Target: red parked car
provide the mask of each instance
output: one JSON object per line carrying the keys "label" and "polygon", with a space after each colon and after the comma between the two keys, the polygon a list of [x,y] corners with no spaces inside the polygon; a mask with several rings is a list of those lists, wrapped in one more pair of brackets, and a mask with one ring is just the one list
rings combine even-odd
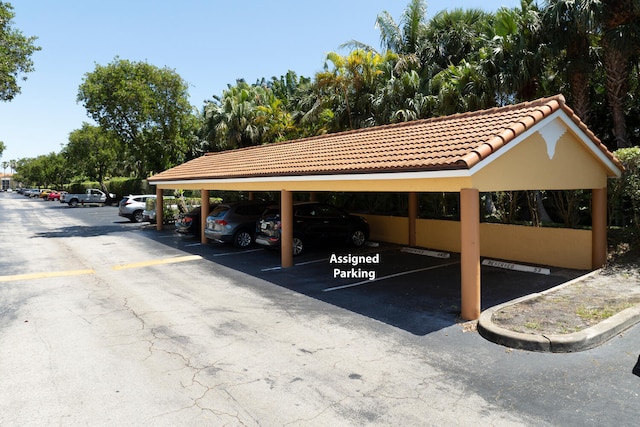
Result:
{"label": "red parked car", "polygon": [[60,199],[61,194],[66,192],[64,192],[53,191],[48,194],[47,199],[49,201],[59,201]]}

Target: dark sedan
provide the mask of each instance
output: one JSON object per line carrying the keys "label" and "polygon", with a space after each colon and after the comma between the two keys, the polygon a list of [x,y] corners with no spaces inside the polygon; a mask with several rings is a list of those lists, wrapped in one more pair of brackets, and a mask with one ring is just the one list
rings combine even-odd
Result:
{"label": "dark sedan", "polygon": [[188,212],[179,214],[175,222],[176,232],[184,234],[191,234],[197,236],[200,234],[201,228],[201,207],[196,207]]}
{"label": "dark sedan", "polygon": [[[179,214],[177,218],[175,223],[176,231],[182,234],[191,234],[197,236],[201,235],[201,207],[196,207],[187,212]],[[210,205],[210,209],[214,210],[217,205]]]}
{"label": "dark sedan", "polygon": [[[314,245],[349,244],[356,247],[362,246],[369,237],[369,226],[366,220],[362,217],[350,214],[339,208],[327,204],[311,202],[294,203],[293,210],[293,255],[300,255],[308,246]],[[270,206],[263,214],[256,227],[256,243],[266,247],[280,247],[280,235],[281,223],[279,206]]]}

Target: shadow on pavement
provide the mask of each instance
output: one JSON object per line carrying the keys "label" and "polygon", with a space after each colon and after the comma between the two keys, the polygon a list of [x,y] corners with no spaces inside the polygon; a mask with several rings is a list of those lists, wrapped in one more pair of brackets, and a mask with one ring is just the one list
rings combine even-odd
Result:
{"label": "shadow on pavement", "polygon": [[[207,260],[304,295],[388,324],[419,336],[424,335],[464,321],[459,318],[461,296],[459,254],[452,254],[448,260],[402,252],[402,246],[384,243],[377,247],[322,249],[314,250],[294,259],[294,267],[281,270],[279,252],[257,249],[250,251],[219,244],[199,245],[197,239],[184,236],[168,239],[166,230],[158,234],[150,228],[145,228],[143,234],[154,241],[202,256]],[[550,276],[482,266],[481,304],[482,310],[529,294],[547,290],[585,273],[581,271],[552,268]],[[375,271],[375,281],[366,278],[342,279],[335,277],[334,270],[338,267],[350,269],[351,265],[338,265],[330,263],[331,254],[342,255],[380,255],[380,263],[375,265],[358,265],[353,268]],[[258,291],[268,294],[268,290],[261,287]]]}

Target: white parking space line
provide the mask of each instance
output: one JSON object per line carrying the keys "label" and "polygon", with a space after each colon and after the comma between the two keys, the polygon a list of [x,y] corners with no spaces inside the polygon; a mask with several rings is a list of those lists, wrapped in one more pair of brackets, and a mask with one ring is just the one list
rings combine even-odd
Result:
{"label": "white parking space line", "polygon": [[461,263],[457,261],[449,263],[433,266],[407,271],[397,273],[390,275],[379,277],[372,280],[366,280],[350,284],[339,286],[323,289],[323,292],[326,292],[344,289],[363,285],[368,284],[387,279],[393,278],[424,271],[430,270],[453,265]]}
{"label": "white parking space line", "polygon": [[211,255],[214,257],[216,257],[227,256],[240,254],[249,253],[260,251],[263,249],[259,248],[257,249],[252,249],[243,251],[235,252],[228,252],[216,254]]}
{"label": "white parking space line", "polygon": [[312,264],[322,262],[328,262],[329,260],[329,258],[324,258],[322,259],[314,260],[297,263],[293,264],[296,266],[299,266]]}
{"label": "white parking space line", "polygon": [[192,243],[194,244],[189,244],[183,246],[185,247],[189,247],[200,246],[203,244],[201,243]]}
{"label": "white parking space line", "polygon": [[[306,265],[323,262],[328,262],[330,258],[321,258],[323,259],[312,260],[293,264],[295,265],[293,266],[301,266]],[[275,267],[270,267],[262,269],[260,270],[264,272],[267,271],[275,271],[280,270],[283,268],[280,266],[273,266]]]}

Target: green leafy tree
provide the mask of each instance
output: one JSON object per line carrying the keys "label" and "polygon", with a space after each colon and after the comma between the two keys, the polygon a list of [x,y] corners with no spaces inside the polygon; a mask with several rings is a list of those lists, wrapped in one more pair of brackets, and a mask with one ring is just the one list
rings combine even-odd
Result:
{"label": "green leafy tree", "polygon": [[34,71],[34,65],[31,58],[34,52],[38,51],[42,49],[34,44],[36,37],[28,37],[22,34],[23,33],[13,27],[13,19],[15,16],[12,5],[9,3],[0,1],[0,101],[11,101],[16,95],[20,93],[21,89],[18,83],[21,80],[26,80],[26,74]]}
{"label": "green leafy tree", "polygon": [[123,144],[138,178],[145,178],[150,174],[161,171],[184,162],[188,157],[197,141],[195,136],[197,121],[193,108],[188,101],[188,85],[173,69],[159,68],[144,62],[133,62],[116,58],[113,62],[105,66],[97,65],[94,71],[86,74],[79,90],[77,100],[83,104],[89,114],[104,130],[112,132]]}
{"label": "green leafy tree", "polygon": [[121,151],[121,144],[115,136],[98,126],[93,126],[87,123],[83,123],[82,128],[74,131],[70,133],[68,143],[63,151],[69,164],[73,164],[78,172],[89,179],[97,181],[103,186],[105,177],[114,172],[115,166],[118,159],[118,155]]}
{"label": "green leafy tree", "polygon": [[17,172],[15,179],[38,187],[42,187],[61,186],[67,181],[68,177],[65,159],[61,154],[53,152],[47,155],[42,155],[32,158],[24,158],[17,161],[15,167]]}
{"label": "green leafy tree", "polygon": [[3,141],[0,141],[0,158],[1,158],[3,153],[6,148],[6,147]]}

